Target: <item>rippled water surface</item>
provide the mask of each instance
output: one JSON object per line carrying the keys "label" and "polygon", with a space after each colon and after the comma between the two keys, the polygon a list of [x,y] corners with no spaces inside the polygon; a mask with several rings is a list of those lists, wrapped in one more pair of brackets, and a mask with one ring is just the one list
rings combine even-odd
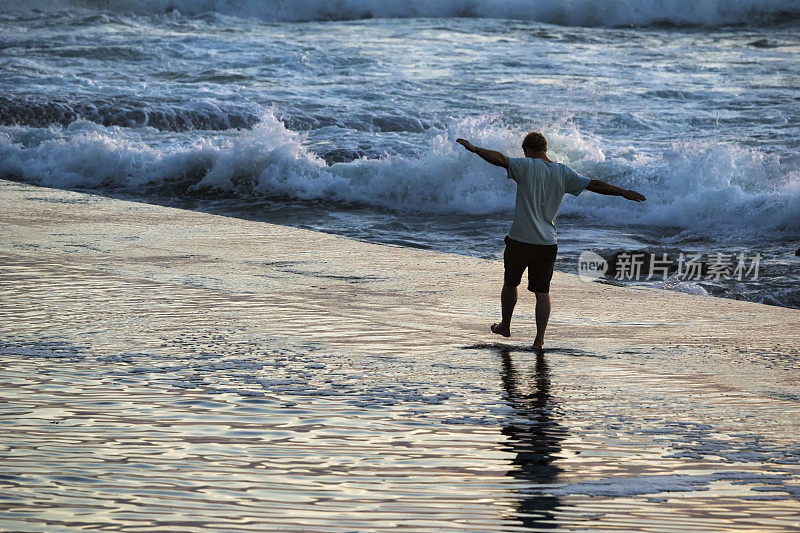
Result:
{"label": "rippled water surface", "polygon": [[[8,256],[0,268],[2,443],[0,522],[5,530],[38,529],[72,531],[89,526],[126,531],[170,527],[182,530],[253,530],[340,531],[393,529],[494,531],[607,528],[638,531],[727,530],[791,531],[799,526],[800,451],[796,442],[798,398],[778,398],[697,380],[699,375],[657,371],[636,361],[659,355],[583,351],[555,346],[542,358],[515,344],[474,345],[433,351],[414,343],[414,332],[397,325],[378,326],[354,316],[330,316],[311,307],[264,296],[229,293],[156,282]],[[778,364],[776,377],[789,371]]]}

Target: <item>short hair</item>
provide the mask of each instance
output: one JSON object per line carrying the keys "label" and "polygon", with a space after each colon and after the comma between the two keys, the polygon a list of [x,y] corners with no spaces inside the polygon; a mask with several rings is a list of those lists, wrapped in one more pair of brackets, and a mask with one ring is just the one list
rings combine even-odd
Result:
{"label": "short hair", "polygon": [[545,138],[541,133],[537,132],[531,132],[527,134],[522,143],[523,150],[528,149],[534,152],[547,152],[547,142]]}

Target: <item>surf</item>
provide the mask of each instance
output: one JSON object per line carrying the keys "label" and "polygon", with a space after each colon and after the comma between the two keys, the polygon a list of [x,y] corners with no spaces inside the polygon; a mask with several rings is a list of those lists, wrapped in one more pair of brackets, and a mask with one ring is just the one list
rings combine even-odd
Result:
{"label": "surf", "polygon": [[[307,134],[291,130],[269,109],[251,129],[235,130],[221,140],[200,135],[186,144],[149,142],[148,128],[135,129],[103,126],[82,119],[64,127],[54,125],[48,128],[13,127],[0,132],[0,177],[60,188],[121,188],[132,190],[161,187],[211,197],[238,197],[244,202],[273,198],[376,207],[407,215],[486,215],[510,212],[514,204],[514,186],[500,170],[489,169],[460,150],[454,139],[464,136],[514,156],[521,156],[518,144],[524,132],[490,115],[451,120],[442,128],[429,128],[424,144],[412,154],[393,154],[331,163],[307,145]],[[722,227],[744,236],[795,234],[800,214],[800,173],[783,165],[778,157],[750,147],[695,141],[679,141],[662,153],[635,153],[609,145],[600,136],[583,131],[567,119],[546,125],[552,158],[568,164],[581,173],[642,191],[650,201],[623,210],[589,194],[565,200],[560,215],[607,224],[622,223],[681,228],[685,235],[717,235]]]}

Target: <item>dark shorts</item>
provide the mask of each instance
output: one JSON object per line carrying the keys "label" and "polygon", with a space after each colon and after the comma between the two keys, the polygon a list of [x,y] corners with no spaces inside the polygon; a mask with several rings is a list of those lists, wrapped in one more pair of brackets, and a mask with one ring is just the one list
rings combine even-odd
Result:
{"label": "dark shorts", "polygon": [[504,264],[505,268],[504,281],[507,285],[517,287],[520,283],[524,271],[528,268],[528,291],[542,293],[549,293],[549,288],[557,253],[557,245],[538,245],[521,242],[506,236],[505,240],[506,246],[504,254]]}

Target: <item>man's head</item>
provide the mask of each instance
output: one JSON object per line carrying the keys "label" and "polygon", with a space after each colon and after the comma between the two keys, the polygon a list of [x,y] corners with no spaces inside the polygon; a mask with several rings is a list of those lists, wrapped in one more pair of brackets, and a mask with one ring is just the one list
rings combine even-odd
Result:
{"label": "man's head", "polygon": [[531,132],[527,134],[522,143],[523,152],[526,156],[533,155],[545,154],[547,150],[547,142],[544,136],[538,132]]}

